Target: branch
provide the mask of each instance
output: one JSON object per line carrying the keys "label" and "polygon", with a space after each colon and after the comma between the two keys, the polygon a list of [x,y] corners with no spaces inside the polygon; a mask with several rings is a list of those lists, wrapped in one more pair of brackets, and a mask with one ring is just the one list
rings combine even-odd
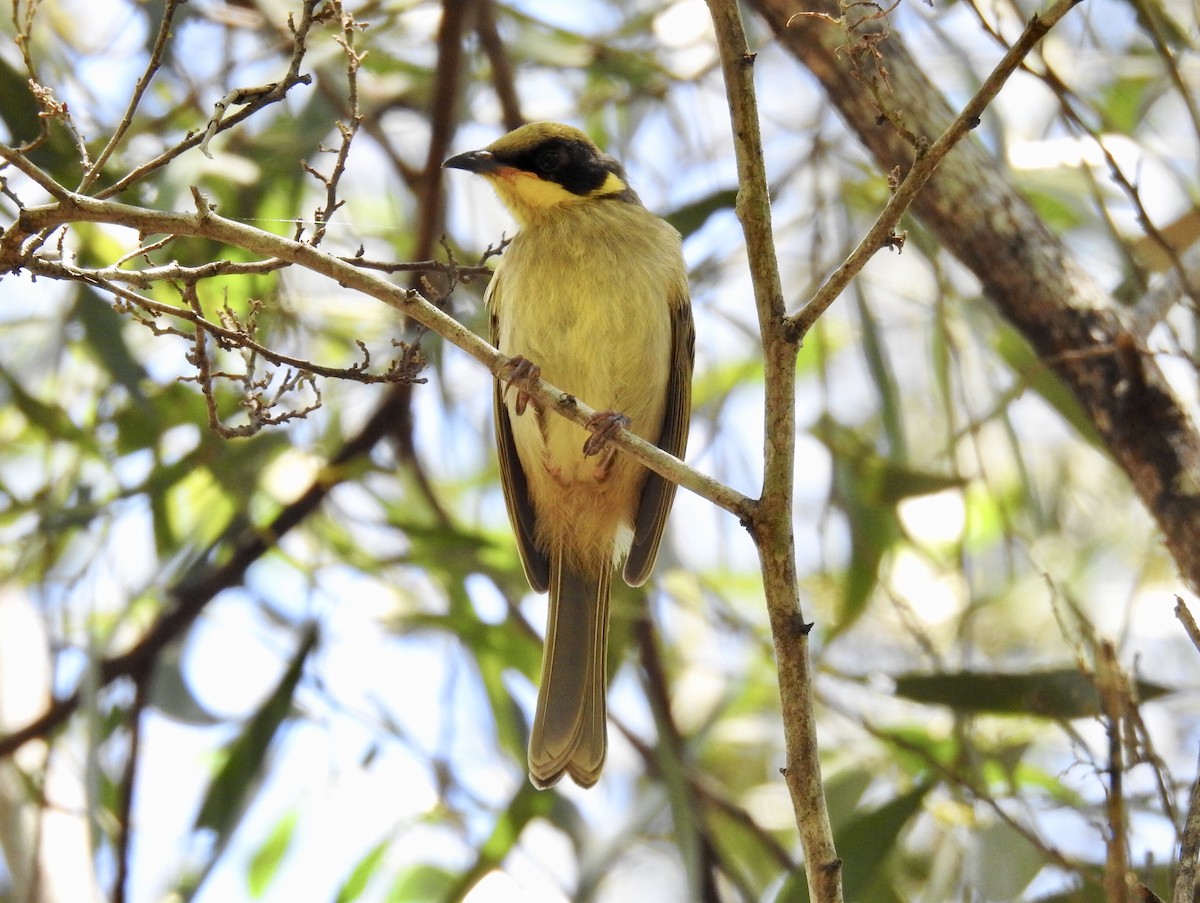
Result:
{"label": "branch", "polygon": [[841,860],[837,857],[821,777],[808,638],[811,625],[805,624],[799,605],[793,521],[795,432],[795,371],[798,343],[788,329],[771,225],[770,202],[753,79],[754,54],[750,53],[736,0],[709,0],[729,104],[738,171],[737,214],[744,232],[763,346],[765,379],[764,476],[762,496],[748,525],[758,550],[777,665],[786,753],[785,776],[804,852],[809,898],[817,903],[841,903]]}
{"label": "branch", "polygon": [[[1172,898],[1173,903],[1193,903],[1197,881],[1197,861],[1200,856],[1200,765],[1197,766],[1197,777],[1192,784],[1181,837],[1175,886]],[[1179,619],[1195,648],[1200,652],[1200,629],[1182,597],[1176,596],[1175,616]]]}
{"label": "branch", "polygon": [[918,146],[916,159],[865,236],[847,258],[820,288],[798,314],[789,319],[789,327],[800,341],[874,254],[883,248],[903,246],[904,235],[897,236],[894,231],[901,218],[949,152],[978,125],[985,109],[995,98],[1007,80],[1036,45],[1080,0],[1060,0],[1045,13],[1033,16],[1022,33],[952,123],[928,149]]}
{"label": "branch", "polygon": [[1121,903],[1125,900],[1129,877],[1127,819],[1124,780],[1126,765],[1122,740],[1123,726],[1126,722],[1125,711],[1130,704],[1130,693],[1124,676],[1120,671],[1113,645],[1105,640],[1099,646],[1097,653],[1095,684],[1100,697],[1107,742],[1105,766],[1109,781],[1105,798],[1105,813],[1108,831],[1105,837],[1106,859],[1104,874],[1104,889],[1108,903]]}
{"label": "branch", "polygon": [[[1200,854],[1200,776],[1192,783],[1179,852],[1179,858],[1173,897],[1174,903],[1194,903],[1197,880],[1197,859]],[[1197,772],[1200,774],[1200,764]]]}
{"label": "branch", "polygon": [[85,173],[77,188],[79,192],[86,193],[99,177],[109,159],[132,124],[134,115],[151,81],[160,67],[169,40],[173,33],[174,15],[181,0],[166,0],[155,43],[145,69],[136,84],[123,116],[100,153]]}
{"label": "branch", "polygon": [[[508,359],[472,331],[427,301],[419,292],[398,287],[310,245],[278,236],[217,215],[196,188],[192,190],[197,208],[193,214],[167,213],[70,193],[61,202],[25,209],[0,239],[0,272],[20,270],[26,264],[21,245],[26,237],[73,222],[97,222],[130,227],[143,235],[166,234],[202,237],[298,265],[336,281],[339,285],[382,301],[459,347],[500,377],[505,375]],[[750,500],[625,430],[613,442],[649,468],[742,518],[750,516]],[[523,386],[543,404],[584,427],[595,412],[585,404],[556,388],[540,381],[538,385]],[[0,144],[0,158],[17,152]]]}
{"label": "branch", "polygon": [[307,50],[307,37],[315,20],[315,11],[321,0],[303,0],[299,23],[294,22],[291,13],[288,17],[293,46],[288,70],[280,80],[252,88],[234,89],[222,103],[234,102],[244,104],[235,115],[224,117],[224,106],[218,105],[214,118],[204,130],[190,133],[181,141],[128,173],[109,187],[97,193],[98,198],[109,198],[117,195],[193,147],[205,147],[214,135],[232,128],[265,107],[283,100],[291,89],[300,84],[309,85],[313,79],[299,70]]}
{"label": "branch", "polygon": [[[1182,577],[1193,590],[1200,591],[1200,434],[1154,360],[1140,351],[1140,342],[1103,291],[1006,179],[1002,167],[977,140],[967,140],[945,160],[913,203],[913,209],[942,245],[976,275],[988,297],[1072,391],[1156,523]],[[912,162],[914,150],[895,129],[878,126],[879,110],[844,56],[844,33],[828,24],[842,13],[833,0],[810,0],[809,9],[819,16],[795,17],[793,0],[749,0],[766,19],[782,44],[813,72],[852,129],[885,170]],[[889,96],[913,132],[940,135],[955,118],[950,107],[908,53],[900,39],[894,35],[876,45],[888,78]]]}
{"label": "branch", "polygon": [[501,109],[504,126],[509,131],[514,130],[525,122],[515,84],[515,74],[511,59],[498,30],[495,17],[496,9],[495,0],[484,0],[476,6],[476,31],[482,50],[489,62],[492,86]]}

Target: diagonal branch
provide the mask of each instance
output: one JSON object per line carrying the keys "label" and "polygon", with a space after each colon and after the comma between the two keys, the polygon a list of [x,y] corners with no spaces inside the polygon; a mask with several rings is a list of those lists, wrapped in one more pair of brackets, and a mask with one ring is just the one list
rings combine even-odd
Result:
{"label": "diagonal branch", "polygon": [[874,224],[858,245],[801,310],[788,323],[800,341],[809,330],[877,251],[904,241],[893,234],[895,227],[950,151],[978,125],[983,112],[1037,44],[1080,0],[1059,0],[1042,15],[1034,15],[1018,39],[1008,50],[971,99],[936,141],[926,149],[918,147],[916,159],[892,194]]}
{"label": "diagonal branch", "polygon": [[[197,208],[194,213],[170,213],[69,193],[58,203],[23,209],[14,224],[0,237],[0,273],[19,270],[24,264],[22,241],[37,233],[75,222],[109,223],[138,230],[142,235],[167,234],[203,237],[269,257],[278,258],[332,279],[340,285],[386,303],[462,349],[498,376],[505,376],[508,359],[471,330],[426,300],[419,292],[398,287],[343,260],[304,243],[269,233],[217,215],[196,189],[192,189]],[[637,436],[624,430],[613,442],[652,470],[743,518],[748,517],[752,504],[744,496],[690,467]],[[539,401],[584,427],[595,412],[581,401],[545,383],[527,387]],[[0,145],[0,157],[21,156],[10,148]]]}
{"label": "diagonal branch", "polygon": [[[1140,341],[1104,292],[1009,182],[1001,166],[977,140],[966,140],[945,160],[914,201],[912,210],[950,252],[975,274],[991,301],[1070,388],[1155,521],[1182,577],[1193,590],[1200,591],[1200,434],[1154,360],[1142,351]],[[842,14],[833,0],[811,0],[807,7],[818,16],[796,17],[793,0],[750,0],[751,6],[763,15],[785,48],[812,71],[851,128],[885,170],[911,166],[917,152],[894,128],[881,128],[874,98],[845,58],[845,33],[830,24]],[[888,96],[911,132],[927,135],[941,134],[954,119],[952,110],[895,34],[874,44],[887,75]]]}

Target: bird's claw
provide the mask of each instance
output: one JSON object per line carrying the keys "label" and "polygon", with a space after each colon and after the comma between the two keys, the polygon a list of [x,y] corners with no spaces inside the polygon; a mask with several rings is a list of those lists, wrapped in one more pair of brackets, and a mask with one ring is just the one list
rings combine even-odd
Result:
{"label": "bird's claw", "polygon": [[508,391],[515,386],[517,390],[515,411],[518,416],[522,415],[533,396],[521,385],[530,386],[536,383],[540,378],[540,366],[519,355],[510,358],[503,367],[504,371],[500,378],[504,383],[503,398],[507,397]]}
{"label": "bird's claw", "polygon": [[601,482],[608,476],[617,452],[617,448],[609,447],[609,443],[623,430],[630,426],[630,420],[626,415],[613,411],[595,413],[586,425],[591,432],[583,447],[583,454],[588,457],[604,453],[596,467],[595,478]]}
{"label": "bird's claw", "polygon": [[585,426],[591,433],[583,447],[584,456],[593,456],[605,450],[611,440],[630,425],[630,419],[624,414],[612,411],[594,413]]}

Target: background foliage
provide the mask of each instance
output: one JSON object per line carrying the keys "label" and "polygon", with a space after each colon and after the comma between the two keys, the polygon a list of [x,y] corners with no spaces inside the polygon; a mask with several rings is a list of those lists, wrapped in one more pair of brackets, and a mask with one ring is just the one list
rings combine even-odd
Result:
{"label": "background foliage", "polygon": [[[80,224],[43,248],[59,277],[6,272],[0,290],[0,736],[28,726],[58,695],[76,706],[8,759],[0,778],[0,899],[393,900],[802,899],[806,892],[782,764],[778,694],[754,551],[732,517],[682,492],[653,586],[614,597],[611,761],[597,790],[535,793],[522,772],[545,600],[528,594],[499,496],[490,435],[490,374],[458,351],[404,324],[393,309],[301,270],[265,266],[244,252],[198,238],[160,243],[111,226]],[[908,219],[903,253],[881,252],[808,336],[800,361],[796,526],[805,615],[813,621],[823,767],[848,900],[1114,900],[1114,848],[1125,848],[1136,877],[1167,900],[1198,736],[1195,650],[1171,612],[1184,588],[1155,528],[1074,398],[917,219]],[[752,496],[761,478],[763,366],[734,201],[736,185],[725,93],[703,3],[296,2],[14,2],[0,45],[0,136],[65,186],[158,210],[194,210],[193,185],[223,216],[287,236],[295,233],[421,289],[481,334],[482,261],[510,227],[484,188],[438,170],[448,153],[480,146],[524,118],[578,123],[626,163],[642,199],[684,232],[699,334],[691,464]],[[999,167],[1117,303],[1137,312],[1149,289],[1192,280],[1200,172],[1195,11],[1188,4],[1085,0],[1013,79],[977,129]],[[794,312],[858,241],[888,197],[888,178],[845,128],[819,84],[749,15],[787,305]],[[967,99],[1034,6],[906,3],[878,13],[952,103]],[[1196,294],[1168,294],[1145,344],[1194,415],[1197,397]],[[66,268],[114,267],[178,266],[169,282],[70,280]],[[45,196],[12,166],[0,170],[2,224]],[[162,615],[214,588],[217,594],[148,647],[143,640]],[[235,339],[197,333],[196,316],[227,329]],[[228,128],[205,133],[222,103]],[[435,260],[416,273],[390,265]]]}

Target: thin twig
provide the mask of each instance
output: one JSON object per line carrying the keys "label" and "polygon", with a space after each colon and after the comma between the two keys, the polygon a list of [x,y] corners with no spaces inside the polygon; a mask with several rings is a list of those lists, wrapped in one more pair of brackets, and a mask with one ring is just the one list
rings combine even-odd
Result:
{"label": "thin twig", "polygon": [[1177,595],[1176,598],[1176,605],[1174,611],[1176,617],[1181,623],[1196,649],[1200,652],[1200,628],[1183,599]]}
{"label": "thin twig", "polygon": [[1038,43],[1081,0],[1059,0],[1044,13],[1034,15],[1022,33],[945,132],[923,153],[919,153],[911,168],[895,189],[881,213],[858,245],[801,310],[787,321],[796,340],[802,340],[812,326],[837,298],[876,252],[903,239],[894,230],[904,213],[949,152],[978,125],[985,109],[997,95],[1009,77]]}
{"label": "thin twig", "polygon": [[247,103],[236,113],[230,116],[218,116],[216,125],[191,133],[178,143],[128,173],[112,185],[98,192],[95,197],[103,199],[116,196],[151,173],[155,172],[189,149],[201,146],[215,134],[229,130],[267,106],[281,101],[296,85],[312,83],[311,77],[300,70],[307,48],[307,37],[315,20],[314,11],[323,0],[303,0],[299,23],[289,20],[293,40],[292,55],[288,70],[278,81],[257,88],[240,90],[249,91]]}
{"label": "thin twig", "polygon": [[105,165],[132,124],[133,118],[150,83],[161,66],[162,60],[169,41],[173,34],[174,14],[181,0],[165,0],[162,18],[151,54],[146,66],[137,82],[121,119],[98,156],[84,174],[76,190],[85,194],[101,174]]}
{"label": "thin twig", "polygon": [[[1197,859],[1200,854],[1200,777],[1193,781],[1190,792],[1188,805],[1183,828],[1172,903],[1194,903],[1197,880]],[[1200,776],[1200,763],[1196,771]]]}
{"label": "thin twig", "polygon": [[119,804],[116,816],[119,827],[115,853],[117,872],[114,881],[112,901],[116,903],[125,903],[129,891],[130,855],[133,826],[132,813],[142,728],[142,716],[149,699],[149,688],[152,677],[152,668],[135,675],[135,695],[128,715],[129,727],[129,740],[120,788]]}
{"label": "thin twig", "polygon": [[[176,281],[191,285],[201,278],[192,274],[214,267],[223,274],[232,270],[252,273],[264,271],[251,264],[230,267],[211,265],[189,268],[169,266],[158,267],[151,271],[89,270],[37,257],[27,260],[21,267],[32,274],[75,281],[101,289],[124,302],[155,315],[175,318],[196,326],[198,335],[208,334],[224,343],[254,353],[270,363],[327,378],[347,380],[368,384],[412,381],[416,374],[406,371],[395,362],[383,372],[371,373],[361,364],[343,368],[325,366],[278,352],[260,343],[243,331],[216,323],[206,318],[198,307],[181,307],[157,301],[131,291],[116,283],[122,276],[127,281],[146,286],[155,281]],[[270,269],[277,269],[287,263],[272,259]]]}
{"label": "thin twig", "polygon": [[354,35],[364,27],[349,14],[345,12],[339,0],[332,0],[331,8],[341,23],[342,34],[333,38],[342,48],[346,58],[347,100],[350,112],[349,123],[338,121],[337,127],[341,136],[341,140],[330,175],[322,175],[306,163],[302,165],[306,171],[324,184],[326,195],[323,207],[317,210],[314,217],[318,225],[310,240],[313,245],[319,244],[325,236],[329,221],[342,204],[338,199],[338,187],[345,172],[352,143],[362,122],[362,116],[359,108],[358,75],[361,64],[366,54],[357,52],[354,48]]}

